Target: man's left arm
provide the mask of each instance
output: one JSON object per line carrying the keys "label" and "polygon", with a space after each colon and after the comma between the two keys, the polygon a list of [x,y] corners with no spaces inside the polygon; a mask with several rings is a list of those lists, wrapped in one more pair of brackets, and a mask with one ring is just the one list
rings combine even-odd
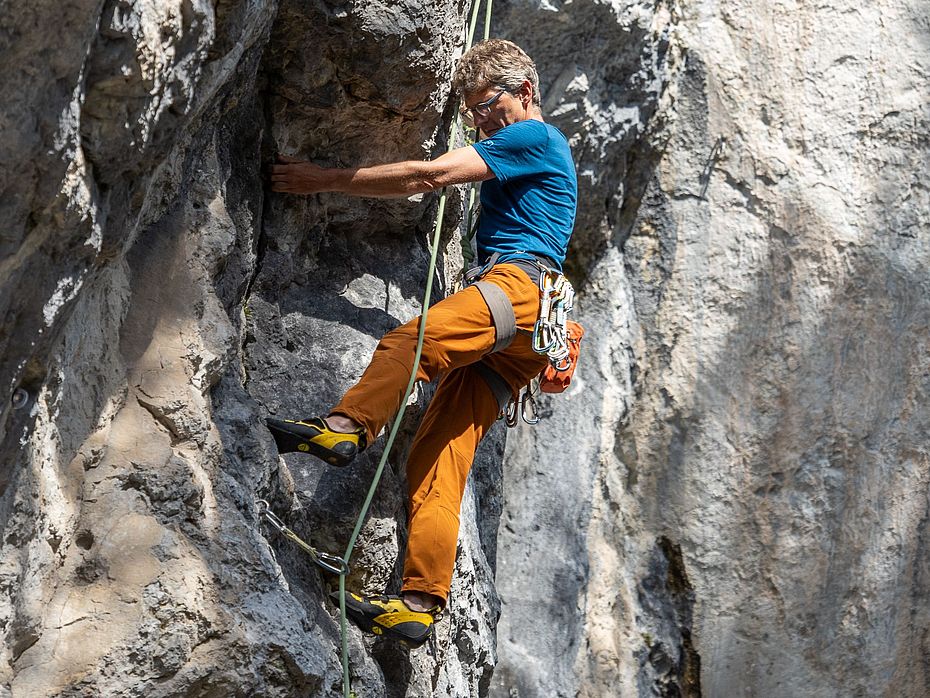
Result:
{"label": "man's left arm", "polygon": [[472,146],[453,150],[431,161],[408,161],[358,168],[323,168],[309,162],[283,157],[272,168],[272,189],[278,192],[298,194],[311,194],[323,192],[339,192],[362,197],[404,197],[437,190],[450,185],[488,180],[495,176],[482,158]]}

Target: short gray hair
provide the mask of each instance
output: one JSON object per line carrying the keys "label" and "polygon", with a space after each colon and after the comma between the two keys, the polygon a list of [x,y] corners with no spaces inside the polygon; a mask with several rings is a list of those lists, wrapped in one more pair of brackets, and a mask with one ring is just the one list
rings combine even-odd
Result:
{"label": "short gray hair", "polygon": [[478,92],[492,86],[496,86],[509,92],[516,92],[526,79],[531,83],[533,90],[533,103],[538,107],[540,103],[539,81],[535,63],[521,48],[512,42],[502,39],[488,39],[475,45],[463,55],[458,64],[453,79],[453,88],[461,96]]}

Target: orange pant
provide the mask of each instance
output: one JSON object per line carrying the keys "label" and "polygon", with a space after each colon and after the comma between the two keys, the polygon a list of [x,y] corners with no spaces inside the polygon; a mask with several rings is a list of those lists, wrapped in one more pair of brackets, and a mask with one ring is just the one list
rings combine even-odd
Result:
{"label": "orange pant", "polygon": [[[478,444],[497,417],[500,409],[487,383],[471,365],[482,358],[517,392],[544,368],[548,360],[532,350],[530,336],[519,332],[508,349],[487,356],[495,342],[495,331],[488,307],[477,288],[470,287],[437,303],[429,309],[422,354],[416,379],[428,381],[441,376],[440,383],[417,432],[407,463],[410,505],[409,533],[404,570],[403,590],[425,592],[447,600],[454,568],[461,502],[467,477]],[[359,382],[348,391],[331,413],[347,416],[366,427],[370,443],[398,410],[410,377],[420,323],[418,317],[384,336]],[[483,279],[499,286],[512,302],[518,328],[531,331],[539,311],[539,291],[535,282],[516,266],[504,264],[495,266]]]}

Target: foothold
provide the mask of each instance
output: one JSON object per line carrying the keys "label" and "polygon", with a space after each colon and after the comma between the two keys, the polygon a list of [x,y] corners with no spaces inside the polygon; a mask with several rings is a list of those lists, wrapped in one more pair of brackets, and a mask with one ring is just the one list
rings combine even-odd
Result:
{"label": "foothold", "polygon": [[13,409],[20,409],[26,406],[29,402],[30,397],[28,392],[22,388],[18,388],[14,390],[11,400]]}

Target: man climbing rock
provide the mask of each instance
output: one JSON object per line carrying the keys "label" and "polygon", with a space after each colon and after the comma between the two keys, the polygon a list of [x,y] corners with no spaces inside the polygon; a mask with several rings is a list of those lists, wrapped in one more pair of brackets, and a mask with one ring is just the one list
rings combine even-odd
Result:
{"label": "man climbing rock", "polygon": [[[569,145],[563,134],[543,121],[535,64],[523,50],[509,41],[492,39],[476,45],[461,58],[453,79],[465,122],[479,130],[482,139],[471,146],[455,149],[431,161],[411,161],[349,169],[330,169],[285,157],[272,169],[273,190],[297,195],[339,191],[353,196],[404,197],[466,182],[481,182],[481,213],[476,237],[478,259],[486,268],[479,282],[435,304],[429,310],[418,380],[441,380],[419,427],[406,465],[409,485],[409,530],[401,596],[347,596],[347,613],[362,629],[419,645],[429,637],[435,616],[446,605],[454,569],[461,500],[477,445],[499,415],[503,405],[547,365],[547,357],[534,352],[530,336],[540,308],[538,284],[540,265],[559,271],[566,255],[576,210],[577,182]],[[345,466],[378,435],[399,408],[412,371],[419,325],[418,317],[384,336],[359,381],[326,416],[298,420],[266,420],[280,452],[308,452],[335,466]]]}

